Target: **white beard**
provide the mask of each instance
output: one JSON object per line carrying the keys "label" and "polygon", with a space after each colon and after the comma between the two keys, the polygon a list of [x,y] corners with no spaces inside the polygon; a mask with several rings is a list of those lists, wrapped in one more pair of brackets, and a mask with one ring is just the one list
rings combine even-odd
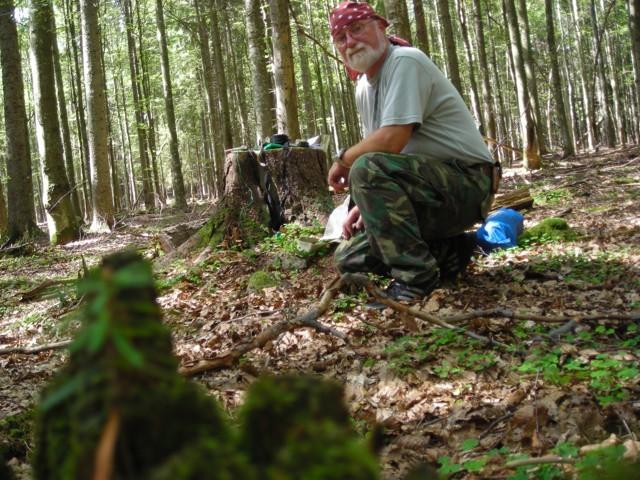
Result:
{"label": "white beard", "polygon": [[353,47],[346,50],[345,54],[347,63],[350,68],[358,72],[363,73],[367,72],[380,58],[384,53],[386,46],[385,42],[380,41],[377,47],[375,48],[367,44],[360,42]]}

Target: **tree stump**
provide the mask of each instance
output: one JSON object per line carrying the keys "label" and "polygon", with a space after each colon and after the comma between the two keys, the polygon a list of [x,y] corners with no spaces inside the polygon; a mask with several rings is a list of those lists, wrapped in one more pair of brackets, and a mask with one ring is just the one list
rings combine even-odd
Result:
{"label": "tree stump", "polygon": [[325,151],[319,149],[296,147],[290,147],[262,152],[261,156],[276,187],[286,222],[296,221],[305,224],[310,224],[316,221],[324,224],[333,209],[333,202],[328,188],[327,177],[328,171]]}
{"label": "tree stump", "polygon": [[257,153],[249,150],[234,149],[227,152],[224,175],[225,186],[223,195],[209,221],[198,233],[197,241],[191,241],[201,245],[252,246],[287,222],[295,221],[306,224],[325,222],[333,208],[331,196],[328,189],[325,151],[309,148],[289,147]]}

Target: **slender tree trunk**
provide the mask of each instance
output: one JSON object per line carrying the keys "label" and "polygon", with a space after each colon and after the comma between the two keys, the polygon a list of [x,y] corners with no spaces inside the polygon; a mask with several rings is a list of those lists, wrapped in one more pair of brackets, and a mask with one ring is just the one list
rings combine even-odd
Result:
{"label": "slender tree trunk", "polygon": [[[302,33],[301,27],[296,28],[298,51],[298,55],[300,67],[300,73],[302,84],[302,94],[304,109],[304,114],[305,121],[304,123],[303,134],[305,138],[309,138],[313,131],[312,126],[316,125],[316,117],[313,99],[314,95],[313,92],[311,75],[307,51],[306,38]],[[294,6],[298,18],[299,8]]]}
{"label": "slender tree trunk", "polygon": [[[613,101],[615,128],[617,130],[621,144],[626,146],[627,140],[627,134],[625,114],[620,94],[620,88],[617,77],[620,73],[620,69],[616,57],[611,34],[608,29],[603,28],[604,34],[603,42],[606,59],[607,64],[610,66],[609,87],[612,93]],[[603,12],[605,9],[605,4],[604,0],[600,0],[600,7]]]}
{"label": "slender tree trunk", "polygon": [[552,3],[552,0],[545,0],[545,7],[547,31],[547,40],[549,51],[549,59],[551,71],[551,83],[562,140],[563,150],[563,157],[575,155],[574,144],[570,124],[566,112],[563,96],[563,91],[560,73],[557,56],[558,54],[556,45]]}
{"label": "slender tree trunk", "polygon": [[[475,27],[477,42],[479,69],[481,77],[482,99],[483,104],[484,122],[487,136],[492,139],[497,140],[497,133],[495,113],[493,103],[490,75],[490,70],[488,66],[487,56],[484,36],[483,19],[480,0],[474,0],[475,14]],[[489,147],[492,153],[495,154],[496,144],[490,144]]]}
{"label": "slender tree trunk", "polygon": [[455,42],[449,8],[449,4],[448,0],[437,0],[440,23],[443,31],[443,40],[446,50],[446,56],[448,68],[448,75],[453,84],[460,94],[463,95],[462,83],[460,75],[459,66]]}
{"label": "slender tree trunk", "polygon": [[215,0],[209,0],[210,24],[211,33],[210,39],[214,65],[216,72],[215,76],[220,106],[222,137],[222,143],[225,150],[233,147],[233,133],[231,128],[230,109],[227,90],[227,82],[221,47],[222,44],[219,26],[219,22]]}
{"label": "slender tree trunk", "polygon": [[[633,66],[635,89],[633,95],[636,113],[640,115],[640,0],[628,0],[629,18],[628,22],[631,40],[631,51]],[[640,120],[636,116],[634,122],[635,126],[636,138],[640,142]]]}
{"label": "slender tree trunk", "polygon": [[456,0],[455,4],[459,19],[461,32],[465,49],[465,53],[469,71],[469,78],[471,90],[471,104],[473,113],[479,126],[480,131],[484,133],[485,129],[482,114],[480,110],[480,102],[476,80],[474,65],[475,63],[468,30],[465,8],[463,0]]}
{"label": "slender tree trunk", "polygon": [[[53,46],[54,71],[56,83],[56,94],[58,101],[59,115],[66,172],[72,191],[70,195],[75,215],[81,218],[82,214],[80,208],[78,191],[75,176],[75,171],[73,159],[73,154],[66,101],[63,82],[57,38]],[[54,22],[53,27],[55,31],[55,17],[52,21]]]}
{"label": "slender tree trunk", "polygon": [[256,131],[261,142],[270,136],[273,130],[274,122],[271,99],[269,92],[270,83],[266,63],[266,46],[264,42],[264,24],[260,7],[260,0],[245,0],[245,9],[247,37],[249,48],[249,60],[252,72],[251,76],[254,104],[254,109],[256,117]]}
{"label": "slender tree trunk", "polygon": [[413,0],[413,9],[416,26],[416,35],[417,45],[425,54],[430,55],[429,40],[429,36],[425,18],[424,8],[422,0]]}
{"label": "slender tree trunk", "polygon": [[582,93],[585,121],[586,125],[588,146],[591,150],[595,149],[597,138],[596,134],[595,115],[593,101],[593,89],[591,81],[585,65],[587,61],[585,57],[586,48],[582,34],[582,25],[577,0],[571,0],[571,10],[573,17],[573,23],[575,26],[575,31],[577,47],[577,55]]}
{"label": "slender tree trunk", "polygon": [[8,215],[6,233],[11,241],[38,232],[35,217],[32,172],[24,94],[19,42],[15,20],[13,0],[0,0],[0,62],[2,73],[3,103],[4,111],[6,142],[7,199]]}
{"label": "slender tree trunk", "polygon": [[526,169],[536,169],[541,167],[541,161],[536,128],[535,123],[528,99],[528,91],[522,53],[522,48],[514,2],[514,0],[504,0],[503,4],[508,25],[510,49],[514,65],[515,77],[517,92],[521,134],[523,145],[523,164]]}
{"label": "slender tree trunk", "polygon": [[131,78],[131,88],[133,97],[137,132],[140,161],[142,177],[142,194],[146,209],[152,211],[155,209],[155,202],[152,179],[152,166],[150,165],[147,148],[147,132],[146,132],[140,88],[141,75],[139,75],[135,42],[133,36],[133,19],[131,9],[131,0],[122,0],[122,10],[126,28],[130,76]]}
{"label": "slender tree trunk", "polygon": [[114,219],[113,192],[111,182],[109,163],[107,110],[106,105],[104,74],[101,58],[102,48],[97,7],[95,0],[81,0],[81,27],[83,42],[83,58],[85,91],[87,92],[88,130],[92,195],[92,221],[90,230],[96,232],[108,231],[114,226]]}
{"label": "slender tree trunk", "polygon": [[300,132],[298,116],[298,106],[295,80],[288,7],[290,0],[269,0],[270,13],[273,31],[272,38],[274,57],[274,65],[276,100],[276,116],[279,133],[285,133],[293,140],[300,138]]}
{"label": "slender tree trunk", "polygon": [[538,143],[542,152],[546,151],[544,142],[545,135],[542,118],[536,78],[534,66],[533,52],[530,37],[529,21],[526,6],[526,0],[517,0],[516,7],[516,14],[518,19],[522,50],[522,55],[526,78],[528,97],[537,131]]}
{"label": "slender tree trunk", "polygon": [[169,59],[165,28],[162,0],[156,0],[156,15],[157,35],[161,53],[161,68],[163,83],[163,88],[167,125],[170,136],[170,145],[172,185],[175,201],[175,206],[181,210],[187,207],[181,161],[180,156],[175,116]]}
{"label": "slender tree trunk", "polygon": [[[72,85],[75,89],[76,93],[76,113],[80,145],[80,160],[84,205],[85,219],[88,219],[89,212],[91,211],[91,191],[90,186],[87,181],[88,173],[89,150],[86,133],[86,122],[84,101],[84,97],[82,87],[82,76],[79,64],[80,36],[76,34],[76,30],[74,18],[74,13],[70,0],[65,0],[65,18],[69,35],[68,42],[71,47],[72,62],[73,66]],[[79,3],[76,3],[76,7],[79,7]]]}
{"label": "slender tree trunk", "polygon": [[391,24],[391,31],[400,37],[411,43],[412,39],[410,26],[406,4],[405,0],[384,0],[384,5],[387,18]]}
{"label": "slender tree trunk", "polygon": [[36,126],[40,155],[42,162],[43,194],[49,230],[49,236],[51,244],[64,244],[79,238],[80,226],[74,213],[70,195],[70,187],[65,170],[59,121],[57,114],[57,105],[53,59],[53,45],[55,41],[55,33],[53,29],[53,8],[50,0],[31,0],[31,32],[32,68],[36,117]]}

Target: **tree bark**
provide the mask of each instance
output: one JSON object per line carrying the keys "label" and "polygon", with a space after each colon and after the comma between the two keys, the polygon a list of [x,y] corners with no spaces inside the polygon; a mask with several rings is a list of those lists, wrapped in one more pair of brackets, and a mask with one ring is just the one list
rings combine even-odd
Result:
{"label": "tree bark", "polygon": [[523,166],[528,169],[537,169],[541,167],[541,161],[536,128],[535,123],[529,102],[529,93],[527,84],[523,58],[521,40],[518,28],[519,28],[515,9],[514,0],[504,0],[503,4],[508,26],[510,49],[514,65],[520,121],[520,128],[523,145]]}
{"label": "tree bark", "polygon": [[448,75],[453,84],[460,94],[463,96],[462,83],[460,75],[458,58],[456,48],[449,8],[449,4],[448,0],[437,0],[438,4],[439,17],[441,26],[443,30],[443,40],[446,51],[446,57],[448,68]]}
{"label": "tree bark", "polygon": [[162,0],[156,0],[156,13],[157,35],[161,53],[161,68],[167,125],[170,136],[170,145],[172,184],[176,208],[182,210],[187,208],[185,192],[184,182],[180,157],[175,115],[168,49],[166,37],[164,17]]}
{"label": "tree bark", "polygon": [[260,8],[260,0],[245,0],[245,8],[247,39],[249,47],[249,60],[252,72],[251,76],[254,108],[256,120],[256,131],[260,143],[270,136],[273,131],[274,121],[272,110],[271,97],[269,93],[270,82],[266,62],[266,46],[264,40],[264,25]]}
{"label": "tree bark", "polygon": [[[311,74],[309,64],[309,60],[307,51],[306,38],[303,34],[301,26],[296,25],[296,30],[299,62],[300,66],[300,73],[302,84],[302,94],[304,109],[304,125],[302,132],[306,139],[316,132],[312,129],[316,124],[316,117],[313,99],[314,99]],[[296,17],[299,17],[299,7],[293,6],[296,13]]]}
{"label": "tree bark", "polygon": [[[497,140],[497,131],[495,113],[493,102],[490,75],[490,70],[488,64],[487,57],[484,34],[483,19],[480,0],[473,0],[475,9],[475,29],[477,41],[477,45],[479,68],[481,79],[482,97],[485,132],[488,137]],[[495,153],[495,145],[491,144],[489,148],[494,155]]]}
{"label": "tree bark", "polygon": [[230,109],[227,90],[227,81],[221,47],[222,44],[220,32],[218,15],[216,9],[216,0],[209,0],[210,24],[211,33],[210,36],[211,48],[213,55],[213,62],[215,67],[216,73],[215,77],[220,105],[220,111],[222,138],[222,143],[225,150],[233,147],[233,133],[231,127]]}
{"label": "tree bark", "polygon": [[409,42],[412,43],[412,38],[408,14],[405,0],[384,0],[384,4],[387,18],[391,24],[391,31],[395,34]]}
{"label": "tree bark", "polygon": [[85,90],[87,94],[88,124],[87,134],[89,145],[92,197],[92,221],[90,230],[96,232],[110,231],[114,224],[114,211],[109,163],[107,114],[104,75],[101,59],[102,46],[97,7],[95,0],[81,0],[81,27],[83,42],[83,61]]}
{"label": "tree bark", "polygon": [[141,81],[139,70],[137,63],[137,56],[135,42],[133,36],[133,19],[131,9],[131,0],[123,0],[121,7],[125,24],[128,50],[129,67],[135,115],[141,171],[142,177],[142,195],[146,210],[154,211],[155,207],[155,199],[153,190],[152,175],[152,166],[150,165],[147,148],[147,133],[145,127],[145,122],[139,82]]}
{"label": "tree bark", "polygon": [[6,139],[7,195],[8,216],[6,232],[9,240],[16,240],[24,236],[28,236],[38,231],[36,224],[30,151],[25,104],[19,41],[14,15],[14,0],[0,0],[0,63],[2,70],[3,101]]}
{"label": "tree bark", "polygon": [[[628,22],[631,40],[631,51],[633,66],[635,89],[633,97],[635,100],[636,112],[640,112],[640,0],[628,0],[629,18]],[[635,117],[635,123],[636,139],[640,140],[640,120]]]}
{"label": "tree bark", "polygon": [[30,28],[32,59],[32,69],[36,118],[36,130],[42,166],[43,190],[43,198],[47,215],[50,243],[55,244],[64,244],[77,239],[80,233],[80,225],[74,213],[70,195],[70,187],[65,170],[59,122],[57,114],[57,102],[55,90],[55,78],[53,60],[53,44],[55,40],[55,33],[53,29],[53,8],[50,0],[31,0],[31,23]]}
{"label": "tree bark", "polygon": [[574,142],[565,106],[561,79],[557,55],[558,55],[555,37],[555,29],[553,15],[552,0],[545,0],[545,8],[547,32],[547,41],[549,52],[549,59],[551,71],[553,95],[555,102],[563,147],[563,157],[575,155]]}
{"label": "tree bark", "polygon": [[269,0],[270,12],[273,32],[272,37],[276,99],[276,119],[279,133],[286,133],[292,141],[300,138],[300,132],[298,116],[298,106],[295,79],[288,6],[290,0]]}
{"label": "tree bark", "polygon": [[473,57],[473,53],[467,24],[467,17],[463,0],[456,0],[455,5],[458,15],[468,67],[469,73],[469,78],[471,93],[471,109],[481,132],[485,131],[484,123],[482,113],[480,109],[480,102],[474,66],[475,62]]}
{"label": "tree bark", "polygon": [[429,40],[429,36],[425,17],[424,8],[422,0],[413,0],[413,8],[416,27],[416,35],[417,45],[425,54],[430,55]]}

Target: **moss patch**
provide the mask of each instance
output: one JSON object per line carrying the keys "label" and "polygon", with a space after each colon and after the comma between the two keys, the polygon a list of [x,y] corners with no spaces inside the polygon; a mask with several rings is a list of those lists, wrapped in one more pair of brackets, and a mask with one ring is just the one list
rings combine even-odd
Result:
{"label": "moss patch", "polygon": [[251,275],[248,282],[248,288],[251,290],[256,290],[256,291],[271,287],[277,286],[279,282],[275,275],[271,273],[262,270],[258,270]]}
{"label": "moss patch", "polygon": [[572,229],[564,219],[555,217],[550,217],[543,220],[536,225],[526,230],[518,239],[518,245],[522,247],[532,244],[552,242],[560,242],[571,241],[577,239],[579,235],[574,229]]}

